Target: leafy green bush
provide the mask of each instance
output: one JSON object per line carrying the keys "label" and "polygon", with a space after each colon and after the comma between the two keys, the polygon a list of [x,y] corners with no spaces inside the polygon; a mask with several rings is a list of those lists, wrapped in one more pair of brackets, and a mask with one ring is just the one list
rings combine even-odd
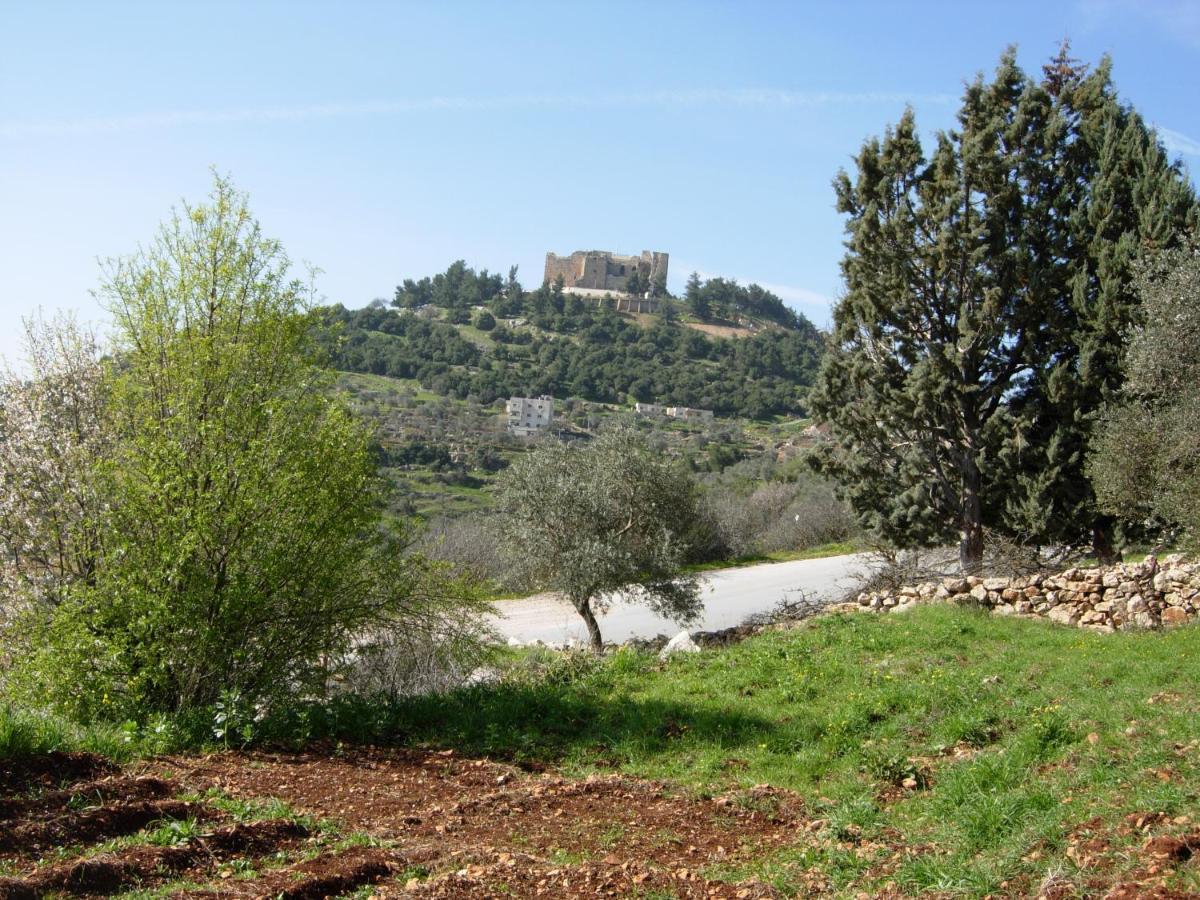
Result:
{"label": "leafy green bush", "polygon": [[[431,637],[451,618],[459,635],[474,621],[475,607],[460,604],[439,585],[440,575],[382,532],[378,487],[367,427],[350,414],[316,359],[307,285],[290,278],[288,260],[279,244],[262,235],[241,194],[218,178],[209,206],[185,207],[164,226],[152,247],[110,264],[102,291],[117,330],[111,361],[103,370],[104,403],[91,405],[107,449],[80,478],[62,486],[85,513],[69,527],[88,548],[87,566],[64,573],[49,598],[31,593],[16,625],[4,633],[15,664],[5,683],[13,695],[85,720],[143,720],[154,714],[208,710],[220,702],[225,740],[245,741],[246,707],[260,710],[283,698],[320,696],[337,667],[359,652],[363,635],[407,631]],[[19,566],[27,546],[4,541],[5,557]]]}

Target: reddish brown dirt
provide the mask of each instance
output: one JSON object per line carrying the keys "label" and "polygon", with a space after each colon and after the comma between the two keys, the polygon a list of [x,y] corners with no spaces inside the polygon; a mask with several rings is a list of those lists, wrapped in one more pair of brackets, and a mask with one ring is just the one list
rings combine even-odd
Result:
{"label": "reddish brown dirt", "polygon": [[41,789],[56,788],[62,785],[113,774],[119,771],[119,767],[101,757],[86,753],[66,753],[55,751],[47,754],[4,760],[0,760],[0,797]]}
{"label": "reddish brown dirt", "polygon": [[247,882],[228,881],[217,887],[179,893],[177,897],[208,898],[275,898],[279,900],[315,900],[342,895],[364,885],[374,884],[400,871],[404,861],[403,857],[394,851],[377,848],[354,848],[341,853],[326,854],[305,862],[269,873],[263,877]]}
{"label": "reddish brown dirt", "polygon": [[205,873],[221,862],[246,856],[258,857],[284,847],[293,846],[308,835],[308,830],[298,823],[282,820],[238,824],[217,829],[175,846],[133,846],[120,851],[37,868],[24,879],[0,879],[0,898],[39,897],[51,892],[65,892],[77,895],[101,895],[136,886],[147,886],[187,873]]}
{"label": "reddish brown dirt", "polygon": [[528,774],[510,766],[482,760],[461,759],[450,753],[396,751],[358,753],[334,759],[312,755],[232,755],[180,761],[170,774],[197,790],[216,788],[236,796],[274,796],[311,815],[329,817],[397,844],[412,861],[433,860],[455,851],[504,850],[550,856],[633,859],[666,871],[689,870],[714,863],[735,861],[789,843],[806,820],[797,797],[763,786],[737,796],[704,801],[673,795],[664,784],[612,776],[573,780],[550,774]]}
{"label": "reddish brown dirt", "polygon": [[177,792],[177,786],[162,779],[147,777],[133,779],[125,777],[110,777],[105,779],[77,784],[67,789],[54,790],[30,796],[0,797],[0,822],[40,812],[64,808],[71,804],[102,805],[116,799],[160,799],[168,797]]}
{"label": "reddish brown dirt", "polygon": [[[666,784],[612,775],[578,779],[459,756],[450,751],[364,750],[341,754],[224,753],[203,757],[158,757],[120,775],[85,758],[62,757],[6,773],[24,792],[0,792],[0,865],[18,877],[0,878],[0,900],[37,900],[48,895],[98,896],[151,885],[191,885],[176,896],[320,898],[345,895],[368,885],[378,898],[609,897],[649,895],[737,900],[778,896],[771,886],[726,875],[785,847],[832,846],[869,862],[869,872],[879,882],[890,879],[907,858],[937,851],[936,847],[908,845],[900,834],[875,835],[872,841],[811,818],[799,796],[762,786],[711,799],[683,795]],[[1144,812],[1113,826],[1098,818],[1082,823],[1068,835],[1068,855],[1084,882],[1031,885],[1022,880],[1006,883],[1007,895],[1181,899],[1177,875],[1200,863],[1200,833],[1189,819]],[[343,837],[355,832],[356,840],[338,844],[325,825],[312,833],[292,821],[236,823],[208,801],[179,798],[213,791],[246,800],[281,799],[299,813],[334,822]],[[173,846],[150,846],[142,836],[101,854],[95,844],[155,824],[166,817],[194,819]],[[800,874],[805,897],[837,892],[819,870]],[[65,856],[48,854],[62,845],[71,848]]]}
{"label": "reddish brown dirt", "polygon": [[168,819],[182,819],[201,816],[204,812],[196,805],[173,800],[140,801],[135,800],[121,802],[77,813],[66,812],[41,821],[20,822],[12,826],[0,825],[0,852],[12,854],[37,854],[57,847],[94,842],[104,839],[132,834],[159,820]]}
{"label": "reddish brown dirt", "polygon": [[433,898],[439,900],[489,900],[498,896],[576,898],[638,896],[652,893],[679,898],[760,898],[777,896],[772,890],[761,884],[732,885],[707,879],[695,872],[684,868],[673,871],[652,868],[645,865],[608,859],[568,865],[554,865],[525,854],[498,853],[461,866],[445,875],[425,882],[394,882],[375,891],[378,898]]}

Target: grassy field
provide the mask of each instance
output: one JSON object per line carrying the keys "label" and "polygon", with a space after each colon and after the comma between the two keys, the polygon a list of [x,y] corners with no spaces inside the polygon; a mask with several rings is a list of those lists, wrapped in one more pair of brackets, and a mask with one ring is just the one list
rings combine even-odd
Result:
{"label": "grassy field", "polygon": [[761,564],[825,558],[856,553],[865,549],[864,545],[852,540],[828,543],[797,550],[780,551],[731,559],[710,561],[687,567],[687,571],[702,572]]}
{"label": "grassy field", "polygon": [[[417,740],[479,754],[543,762],[577,774],[613,770],[671,781],[694,793],[711,794],[763,783],[800,792],[814,815],[828,822],[827,837],[766,856],[738,876],[760,876],[786,891],[800,892],[806,870],[820,869],[842,888],[877,892],[890,883],[908,893],[940,891],[969,895],[1033,892],[1049,878],[1084,887],[1097,876],[1108,882],[1145,866],[1140,850],[1146,836],[1125,818],[1152,815],[1178,831],[1195,830],[1200,785],[1200,629],[1106,636],[946,607],[929,607],[901,617],[829,617],[790,632],[768,633],[724,651],[677,657],[662,665],[651,655],[623,650],[602,663],[552,661],[538,678],[405,707],[385,726]],[[1193,861],[1170,876],[1176,887],[1200,891],[1200,870]]]}
{"label": "grassy field", "polygon": [[[815,876],[839,894],[1035,895],[1049,883],[1066,896],[1101,894],[1114,883],[1155,879],[1180,891],[1200,891],[1200,859],[1161,860],[1148,849],[1150,840],[1200,840],[1200,666],[1200,627],[1162,633],[1101,635],[1035,621],[991,617],[966,609],[931,605],[901,616],[841,615],[810,620],[791,630],[765,633],[728,648],[659,661],[653,654],[625,649],[603,658],[510,650],[497,664],[506,673],[500,683],[396,705],[354,701],[291,713],[261,726],[258,741],[307,745],[316,740],[440,749],[578,776],[610,772],[665,781],[683,798],[751,797],[754,785],[796,792],[810,828],[748,860],[708,862],[701,875],[734,882],[758,878],[787,895],[803,895]],[[162,749],[152,729],[77,729],[49,719],[0,711],[0,755],[78,746],[121,758]]]}

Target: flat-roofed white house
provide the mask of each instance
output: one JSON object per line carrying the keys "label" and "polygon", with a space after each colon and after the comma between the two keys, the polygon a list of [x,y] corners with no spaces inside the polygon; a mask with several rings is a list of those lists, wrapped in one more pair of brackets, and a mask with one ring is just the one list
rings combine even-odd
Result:
{"label": "flat-roofed white house", "polygon": [[666,412],[667,417],[690,421],[708,421],[712,420],[714,416],[713,411],[709,410],[681,407],[667,407]]}
{"label": "flat-roofed white house", "polygon": [[553,421],[554,409],[554,399],[548,395],[536,398],[514,397],[509,399],[506,405],[508,433],[523,437],[527,437],[549,429]]}

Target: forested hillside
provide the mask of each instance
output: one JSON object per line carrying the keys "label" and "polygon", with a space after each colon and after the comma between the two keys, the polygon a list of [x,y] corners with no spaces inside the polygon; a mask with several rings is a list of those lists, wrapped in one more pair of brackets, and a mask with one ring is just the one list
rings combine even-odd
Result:
{"label": "forested hillside", "polygon": [[415,379],[433,393],[487,404],[502,396],[547,394],[614,404],[637,400],[713,409],[717,414],[762,419],[777,415],[804,415],[807,389],[814,379],[823,346],[820,332],[802,315],[780,315],[781,301],[757,287],[728,291],[719,324],[742,327],[747,336],[735,339],[713,338],[687,325],[681,304],[666,297],[661,315],[635,317],[547,286],[525,293],[511,271],[508,280],[455,263],[446,273],[398,287],[392,309],[379,304],[354,312],[337,305],[324,310],[322,342],[340,370]]}

